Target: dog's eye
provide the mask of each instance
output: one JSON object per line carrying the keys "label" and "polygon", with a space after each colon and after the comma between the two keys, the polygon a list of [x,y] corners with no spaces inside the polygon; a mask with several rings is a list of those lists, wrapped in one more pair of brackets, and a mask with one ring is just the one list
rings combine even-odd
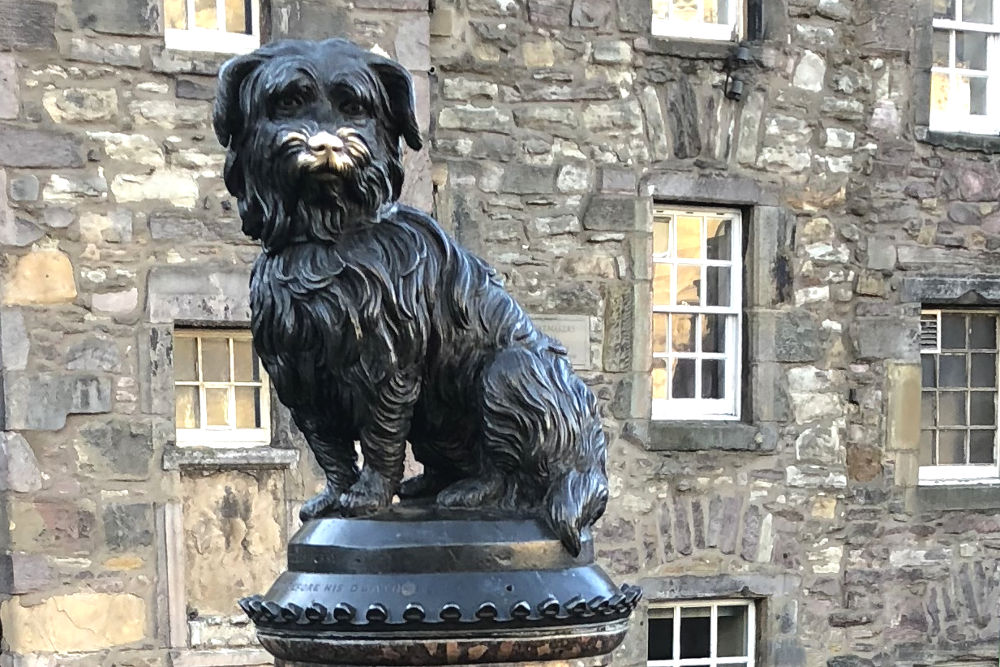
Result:
{"label": "dog's eye", "polygon": [[346,115],[351,116],[357,116],[364,115],[365,109],[363,105],[356,100],[349,99],[341,103],[340,107],[340,111]]}
{"label": "dog's eye", "polygon": [[278,112],[285,113],[293,112],[303,107],[307,102],[307,97],[303,92],[298,91],[282,94],[277,103]]}

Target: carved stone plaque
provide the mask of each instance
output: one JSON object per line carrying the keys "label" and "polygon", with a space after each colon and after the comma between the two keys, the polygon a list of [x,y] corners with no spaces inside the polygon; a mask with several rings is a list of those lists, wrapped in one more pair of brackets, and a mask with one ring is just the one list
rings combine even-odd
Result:
{"label": "carved stone plaque", "polygon": [[580,369],[591,369],[590,317],[584,315],[540,314],[532,314],[531,318],[541,331],[562,343],[567,349],[573,368]]}

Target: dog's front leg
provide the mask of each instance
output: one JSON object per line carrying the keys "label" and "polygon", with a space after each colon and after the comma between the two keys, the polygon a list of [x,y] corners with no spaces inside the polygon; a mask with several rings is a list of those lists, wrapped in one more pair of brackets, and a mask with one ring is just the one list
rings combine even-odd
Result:
{"label": "dog's front leg", "polygon": [[416,372],[398,371],[391,378],[378,388],[376,400],[369,406],[368,421],[361,430],[360,441],[364,462],[359,478],[340,498],[341,511],[346,515],[366,514],[388,506],[399,489],[403,473],[406,437],[408,433],[414,405],[419,394],[420,382]]}

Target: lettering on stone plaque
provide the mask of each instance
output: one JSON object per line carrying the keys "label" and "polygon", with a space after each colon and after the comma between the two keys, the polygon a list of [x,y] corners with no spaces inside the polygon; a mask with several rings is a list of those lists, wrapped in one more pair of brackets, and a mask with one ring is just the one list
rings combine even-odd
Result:
{"label": "lettering on stone plaque", "polygon": [[582,369],[589,369],[591,365],[590,318],[584,315],[566,315],[552,314],[538,315],[532,314],[531,318],[538,328],[551,337],[561,342],[567,349],[573,368]]}

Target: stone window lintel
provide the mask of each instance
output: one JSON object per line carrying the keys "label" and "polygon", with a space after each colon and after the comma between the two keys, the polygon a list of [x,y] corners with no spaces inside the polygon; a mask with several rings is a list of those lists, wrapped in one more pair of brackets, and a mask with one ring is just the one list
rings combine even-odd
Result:
{"label": "stone window lintel", "polygon": [[957,511],[990,510],[1000,509],[1000,482],[991,484],[954,484],[924,485],[915,487],[917,511]]}
{"label": "stone window lintel", "polygon": [[706,450],[769,453],[776,449],[777,441],[777,428],[772,424],[751,424],[735,421],[650,421],[647,449],[654,451],[702,451]]}

